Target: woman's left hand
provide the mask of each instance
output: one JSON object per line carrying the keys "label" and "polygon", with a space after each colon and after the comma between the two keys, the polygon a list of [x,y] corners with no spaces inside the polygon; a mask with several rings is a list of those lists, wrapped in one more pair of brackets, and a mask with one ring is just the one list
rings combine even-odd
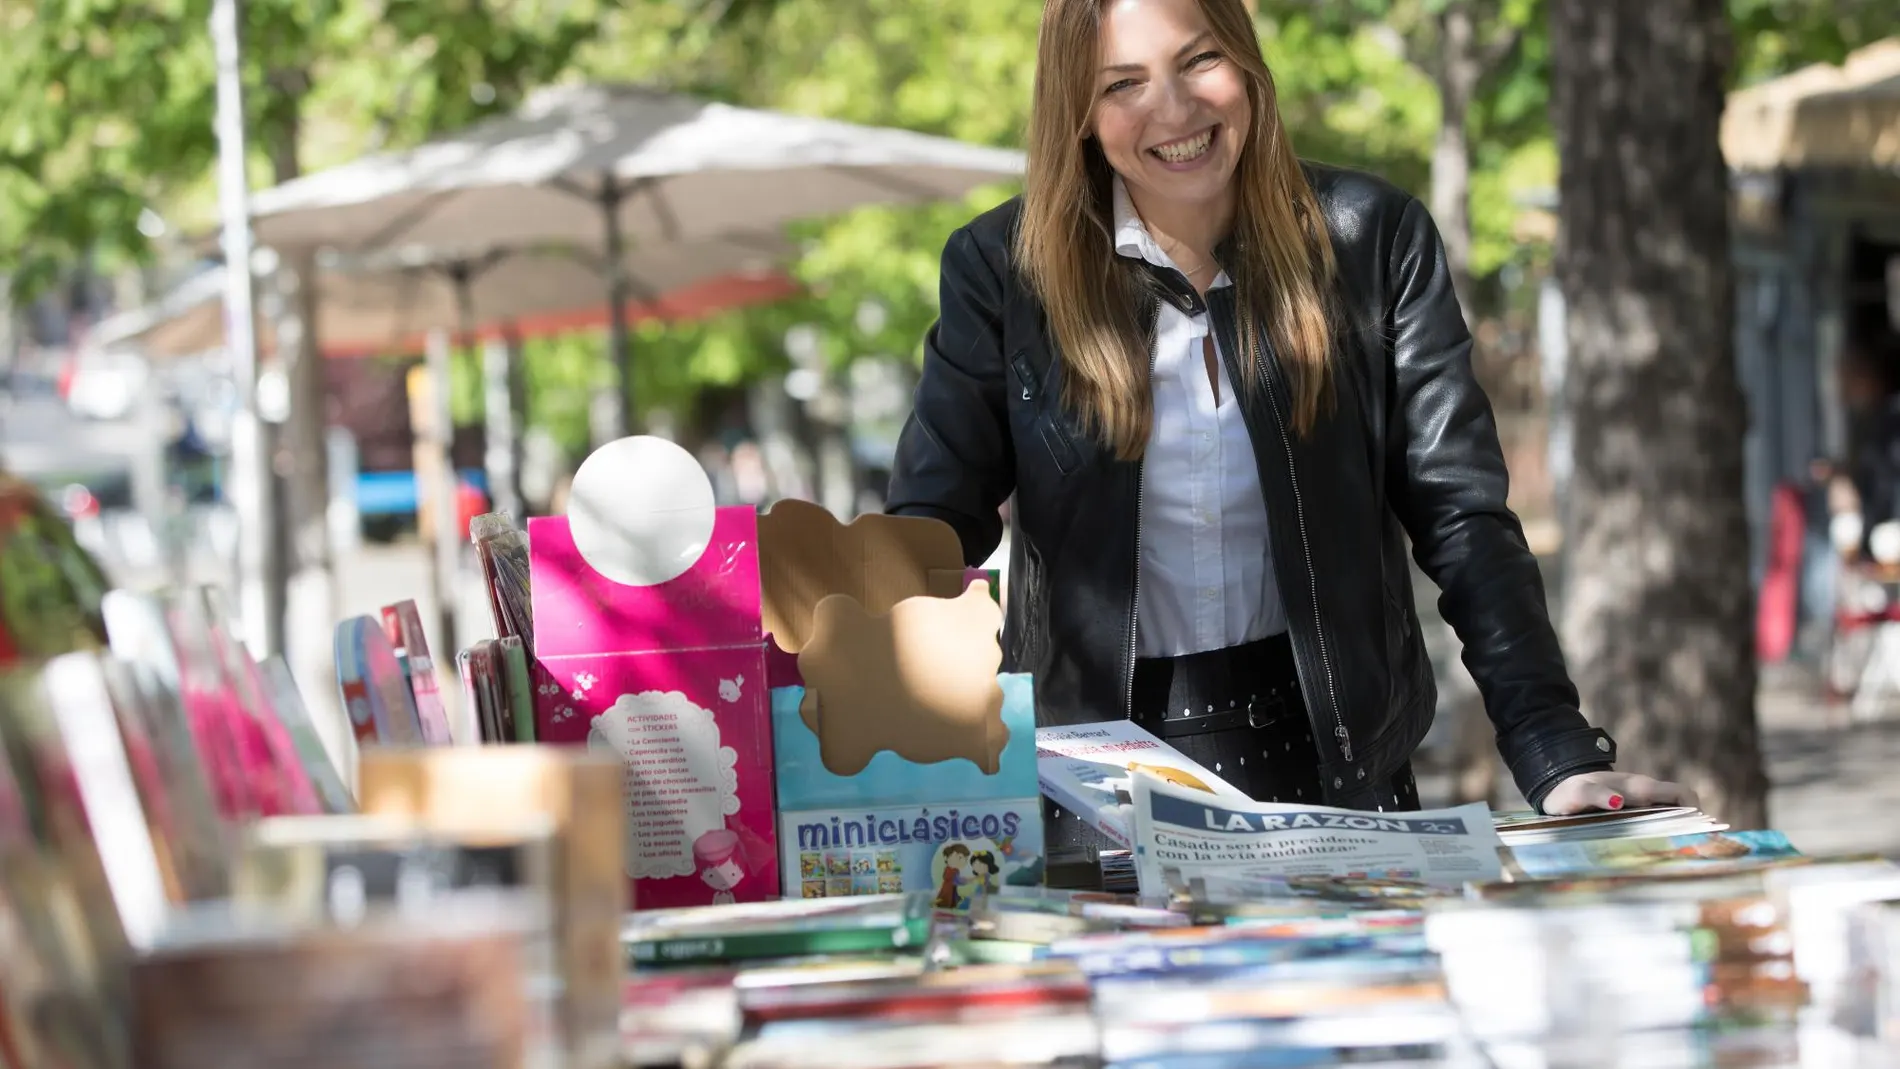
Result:
{"label": "woman's left hand", "polygon": [[1562,781],[1543,799],[1543,811],[1550,816],[1571,815],[1594,810],[1618,810],[1670,805],[1698,807],[1699,801],[1694,793],[1681,785],[1636,774],[1603,771],[1577,774]]}

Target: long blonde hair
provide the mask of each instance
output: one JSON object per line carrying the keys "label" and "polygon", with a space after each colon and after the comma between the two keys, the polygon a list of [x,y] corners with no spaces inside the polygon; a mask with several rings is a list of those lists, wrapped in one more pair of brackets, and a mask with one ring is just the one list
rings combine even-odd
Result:
{"label": "long blonde hair", "polygon": [[[1045,310],[1065,367],[1065,397],[1082,424],[1124,461],[1142,456],[1152,423],[1147,326],[1138,315],[1149,294],[1143,273],[1113,253],[1112,172],[1098,143],[1090,135],[1099,62],[1102,0],[1045,0],[1039,36],[1023,212],[1015,240],[1015,259]],[[1197,0],[1219,48],[1245,75],[1253,121],[1236,169],[1236,218],[1223,265],[1239,294],[1242,390],[1258,388],[1259,368],[1249,355],[1262,330],[1288,373],[1294,430],[1304,436],[1330,402],[1335,266],[1331,243],[1317,200],[1281,122],[1275,87],[1243,0]]]}

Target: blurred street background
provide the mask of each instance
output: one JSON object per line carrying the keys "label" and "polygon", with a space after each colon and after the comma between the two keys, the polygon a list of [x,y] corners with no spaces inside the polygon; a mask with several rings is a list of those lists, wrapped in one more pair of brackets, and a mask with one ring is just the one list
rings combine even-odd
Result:
{"label": "blurred street background", "polygon": [[[561,511],[567,479],[592,446],[630,429],[675,439],[702,459],[723,504],[812,498],[844,517],[878,508],[936,302],[937,256],[953,228],[1016,191],[1040,4],[898,0],[365,0],[361,3],[0,0],[0,466],[40,486],[120,584],[146,589],[206,582],[254,594],[245,637],[257,652],[284,652],[337,750],[347,750],[329,650],[337,620],[416,598],[452,700],[455,650],[493,633],[466,522],[492,508],[520,517]],[[1886,0],[1659,0],[1653,19],[1598,0],[1257,0],[1255,21],[1301,154],[1377,172],[1424,199],[1440,226],[1513,476],[1512,502],[1538,555],[1589,713],[1620,736],[1631,769],[1675,775],[1742,808],[1766,798],[1768,818],[1807,850],[1900,850],[1900,517],[1900,6]],[[1427,800],[1520,805],[1495,759],[1480,702],[1422,574],[1416,591],[1440,673],[1440,720],[1419,760]],[[233,345],[234,299],[247,288],[255,326]],[[231,62],[220,141],[217,45]],[[233,41],[207,29],[220,9],[238,16]],[[1700,171],[1696,146],[1719,146],[1725,166]],[[1726,87],[1696,105],[1702,75]],[[1691,71],[1669,49],[1714,59]],[[226,274],[235,249],[252,270]]]}

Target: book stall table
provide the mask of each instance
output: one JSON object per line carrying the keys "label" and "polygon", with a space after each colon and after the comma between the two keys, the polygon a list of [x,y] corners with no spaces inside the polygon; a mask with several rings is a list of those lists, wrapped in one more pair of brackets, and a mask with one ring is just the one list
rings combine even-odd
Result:
{"label": "book stall table", "polygon": [[[468,550],[487,578],[495,636],[456,654],[448,693],[413,602],[337,624],[337,686],[362,755],[334,761],[281,662],[249,657],[216,591],[82,593],[67,645],[12,658],[0,685],[0,1069],[174,1067],[865,1069],[1044,1065],[1091,1069],[1351,1066],[1556,1069],[1900,1066],[1900,866],[1879,857],[1808,858],[1774,830],[1733,828],[1690,808],[1552,818],[1467,806],[1394,814],[1258,803],[1127,721],[1036,730],[1032,678],[1002,672],[992,578],[966,569],[944,530],[880,517],[847,524],[795,502],[761,513],[716,509],[668,448],[643,440],[608,457],[672,488],[658,499],[527,524],[478,517]],[[1049,856],[1041,830],[1049,806],[1092,825],[1107,847]]]}

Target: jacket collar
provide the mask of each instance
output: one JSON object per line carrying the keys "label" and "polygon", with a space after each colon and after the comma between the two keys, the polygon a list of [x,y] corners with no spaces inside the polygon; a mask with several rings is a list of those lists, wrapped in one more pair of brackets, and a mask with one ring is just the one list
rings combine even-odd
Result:
{"label": "jacket collar", "polygon": [[[1180,272],[1180,268],[1156,242],[1140,217],[1123,180],[1118,174],[1112,177],[1112,200],[1114,217],[1116,253],[1124,257],[1142,261],[1165,272]],[[1227,272],[1221,271],[1210,285],[1210,290],[1231,285]],[[1222,251],[1228,243],[1222,242]]]}

